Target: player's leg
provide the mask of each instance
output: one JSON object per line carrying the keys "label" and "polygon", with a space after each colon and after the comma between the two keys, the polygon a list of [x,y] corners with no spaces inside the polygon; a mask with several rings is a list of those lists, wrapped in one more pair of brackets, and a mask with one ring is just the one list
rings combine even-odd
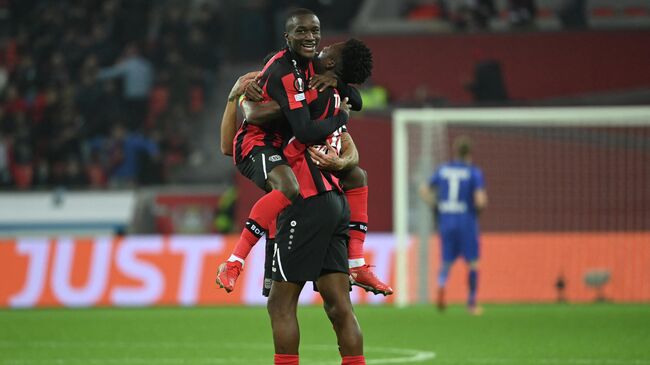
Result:
{"label": "player's leg", "polygon": [[348,259],[352,283],[376,294],[389,295],[393,293],[393,289],[388,285],[379,280],[372,270],[370,265],[366,264],[364,257],[364,244],[366,236],[368,223],[368,192],[367,175],[366,171],[357,166],[347,171],[340,176],[342,185],[350,207],[350,239],[348,247]]}
{"label": "player's leg", "polygon": [[274,244],[276,233],[276,221],[274,220],[269,227],[269,229],[265,246],[264,278],[262,293],[263,297],[268,297],[272,286],[272,268],[273,262]]}
{"label": "player's leg", "polygon": [[440,266],[438,274],[438,281],[437,306],[440,311],[444,311],[447,305],[446,298],[446,287],[449,276],[449,273],[452,266],[460,251],[457,242],[455,230],[447,228],[441,225],[439,229],[440,237],[440,243],[441,255]]}
{"label": "player's leg", "polygon": [[354,314],[349,294],[349,284],[347,275],[344,273],[336,272],[323,275],[317,281],[320,294],[323,298],[325,311],[335,330],[343,365],[358,365],[365,364],[365,360],[363,356],[363,338],[360,326]]}
{"label": "player's leg", "polygon": [[[338,217],[328,234],[330,238],[326,242],[327,251],[322,262],[322,269],[316,283],[324,303],[324,308],[335,330],[343,365],[365,365],[365,359],[363,355],[363,339],[361,330],[353,311],[349,293],[350,287],[347,271],[347,243],[349,239],[349,209],[346,199],[337,194],[329,194],[327,204],[335,210],[329,211],[329,216]],[[323,206],[323,211],[327,210]]]}
{"label": "player's leg", "polygon": [[300,293],[304,285],[304,282],[299,283],[283,281],[275,281],[272,286],[267,304],[267,308],[271,322],[275,351],[274,364],[293,365],[298,365],[298,353],[300,337],[298,320],[297,319],[297,306]]}
{"label": "player's leg", "polygon": [[477,302],[477,297],[479,273],[479,247],[478,226],[470,221],[466,228],[461,232],[462,236],[462,254],[468,266],[468,292],[467,307],[469,312],[474,315],[479,315],[482,313],[482,309]]}
{"label": "player's leg", "polygon": [[237,165],[240,172],[255,183],[259,187],[269,192],[254,204],[237,243],[227,262],[220,265],[217,274],[217,283],[228,292],[232,291],[239,275],[243,268],[244,263],[252,248],[264,233],[268,231],[270,224],[276,219],[278,214],[288,206],[299,195],[299,187],[296,177],[283,156],[277,149],[269,147],[262,147],[254,150],[245,161]]}

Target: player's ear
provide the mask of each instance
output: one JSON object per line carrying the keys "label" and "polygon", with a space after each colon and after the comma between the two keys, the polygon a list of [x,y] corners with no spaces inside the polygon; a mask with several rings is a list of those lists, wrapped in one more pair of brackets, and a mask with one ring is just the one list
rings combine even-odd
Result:
{"label": "player's ear", "polygon": [[327,57],[327,58],[325,61],[325,68],[328,69],[334,69],[336,66],[336,62],[334,58],[332,57]]}
{"label": "player's ear", "polygon": [[289,36],[288,32],[285,31],[283,34],[286,42],[288,46],[289,42],[288,37]]}

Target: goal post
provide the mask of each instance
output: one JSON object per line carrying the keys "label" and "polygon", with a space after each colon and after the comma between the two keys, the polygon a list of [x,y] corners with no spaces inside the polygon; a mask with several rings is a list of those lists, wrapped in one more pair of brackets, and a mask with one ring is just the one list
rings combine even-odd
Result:
{"label": "goal post", "polygon": [[[414,263],[409,262],[409,243],[417,232],[423,240],[427,233],[427,229],[417,228],[423,224],[431,225],[431,216],[422,213],[422,206],[417,206],[417,184],[424,182],[435,166],[449,158],[449,128],[461,127],[455,134],[462,133],[463,127],[498,136],[507,135],[511,138],[537,138],[550,145],[538,148],[542,153],[553,152],[553,140],[586,141],[590,144],[589,149],[610,143],[630,145],[639,142],[637,128],[642,130],[641,143],[643,148],[650,148],[650,115],[650,107],[640,106],[618,107],[520,107],[486,108],[396,109],[392,114],[393,170],[393,228],[396,241],[396,264],[395,303],[399,308],[410,304],[417,298],[424,301],[428,293],[427,270],[420,268],[415,278],[421,283],[409,282],[409,269]],[[427,252],[418,257],[424,257],[419,266],[426,262]],[[576,222],[575,228],[580,230],[581,222]],[[570,231],[573,227],[560,227]],[[573,151],[570,146],[566,148],[568,152]],[[407,288],[418,288],[413,292]],[[490,195],[489,180],[487,190]],[[551,153],[548,158],[556,157]],[[481,149],[486,149],[487,142]]]}

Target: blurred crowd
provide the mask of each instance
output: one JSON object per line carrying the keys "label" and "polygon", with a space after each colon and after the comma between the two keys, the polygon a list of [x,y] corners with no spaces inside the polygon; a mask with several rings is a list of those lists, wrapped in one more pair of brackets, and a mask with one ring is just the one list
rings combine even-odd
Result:
{"label": "blurred crowd", "polygon": [[1,27],[0,80],[0,187],[36,188],[54,186],[79,187],[124,187],[165,182],[171,170],[183,164],[188,155],[191,126],[197,115],[203,111],[206,100],[213,89],[222,55],[219,10],[212,2],[198,2],[186,7],[183,3],[147,0],[21,0],[17,1],[0,1],[0,12],[5,14]]}

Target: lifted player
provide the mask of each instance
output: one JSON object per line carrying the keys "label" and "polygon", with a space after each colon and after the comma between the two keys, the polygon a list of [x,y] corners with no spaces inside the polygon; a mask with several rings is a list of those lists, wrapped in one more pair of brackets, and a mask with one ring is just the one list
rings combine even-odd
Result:
{"label": "lifted player", "polygon": [[[321,170],[329,171],[340,179],[351,209],[350,240],[348,251],[351,283],[377,294],[391,295],[393,291],[391,287],[379,280],[366,263],[363,256],[363,246],[367,229],[367,206],[368,192],[366,172],[358,166],[358,152],[346,128],[342,127],[329,136],[328,141],[325,145],[310,148],[309,152],[313,160]],[[336,88],[341,94],[349,96],[354,110],[361,109],[361,98],[357,90],[347,84],[362,84],[370,74],[372,66],[372,56],[370,50],[360,41],[352,39],[345,42],[340,42],[324,48],[315,63],[317,71],[323,73],[314,75],[309,81],[310,90],[325,92],[328,87]],[[247,119],[245,123],[257,125],[261,127],[280,119],[282,115],[279,104],[274,101],[263,103],[242,102]],[[250,251],[250,244],[246,251],[236,248],[228,263],[220,268],[218,279],[220,285],[231,291],[240,272],[241,265]],[[232,154],[232,144],[227,142],[235,134],[236,112],[234,103],[224,111],[221,129],[222,151],[226,154]],[[242,94],[245,87],[254,80],[258,73],[250,73],[241,77],[232,89],[230,98],[237,97]],[[322,116],[328,104],[316,103],[313,99],[309,106],[311,117]],[[249,89],[252,99],[259,99],[263,91],[256,90],[254,82]],[[327,101],[327,94],[321,96]],[[264,281],[267,286],[270,281]]]}

